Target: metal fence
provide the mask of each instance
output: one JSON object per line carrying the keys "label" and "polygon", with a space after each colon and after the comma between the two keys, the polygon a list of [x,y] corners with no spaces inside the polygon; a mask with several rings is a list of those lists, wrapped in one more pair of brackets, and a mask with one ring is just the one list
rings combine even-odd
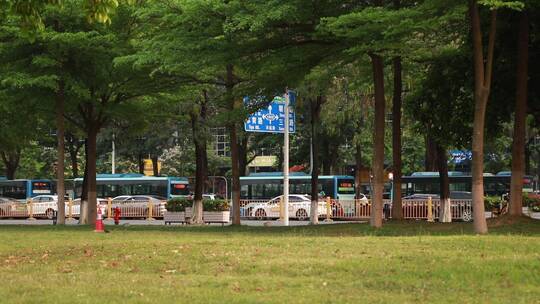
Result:
{"label": "metal fence", "polygon": [[[139,218],[147,219],[162,218],[165,210],[166,201],[150,201],[146,200],[132,201],[116,201],[108,199],[109,200],[100,200],[97,207],[101,209],[104,218],[113,219],[115,210],[119,210],[121,218]],[[57,202],[35,202],[29,200],[25,202],[16,201],[4,203],[0,203],[0,218],[27,218],[31,219],[38,218],[45,218],[52,219],[53,215],[58,209]],[[65,202],[65,214],[67,219],[75,219],[79,217],[81,209],[80,200],[73,201],[69,200]]]}
{"label": "metal fence", "polygon": [[[338,200],[328,199],[319,202],[319,208],[318,213],[320,218],[325,218],[343,220],[365,220],[370,218],[371,214],[371,202],[365,199],[361,200]],[[242,219],[258,220],[275,219],[280,218],[281,210],[279,202],[264,200],[240,200],[240,214]],[[403,215],[404,219],[428,219],[429,209],[431,207],[431,214],[434,219],[439,218],[441,202],[437,199],[432,199],[430,203],[428,199],[416,199],[414,200],[403,200],[402,205]],[[472,200],[451,200],[451,207],[452,219],[457,220],[472,220]],[[311,202],[289,202],[289,215],[291,219],[297,219],[301,220],[309,218],[311,206]],[[391,211],[392,205],[390,200],[384,200],[382,213],[385,218],[391,218]]]}

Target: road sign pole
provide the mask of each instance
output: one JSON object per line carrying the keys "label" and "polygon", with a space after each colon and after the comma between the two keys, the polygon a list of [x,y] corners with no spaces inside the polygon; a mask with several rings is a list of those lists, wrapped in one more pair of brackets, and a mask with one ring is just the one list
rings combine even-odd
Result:
{"label": "road sign pole", "polygon": [[289,199],[288,194],[289,196],[289,100],[289,92],[287,91],[285,95],[285,103],[284,110],[285,114],[284,127],[284,143],[283,152],[284,156],[283,173],[283,208],[283,217],[282,222],[284,226],[289,226],[289,210],[288,205]]}

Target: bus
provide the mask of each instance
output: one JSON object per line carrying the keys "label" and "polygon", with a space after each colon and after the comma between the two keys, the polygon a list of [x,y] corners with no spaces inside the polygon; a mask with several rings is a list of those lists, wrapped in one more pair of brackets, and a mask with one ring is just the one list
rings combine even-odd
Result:
{"label": "bus", "polygon": [[18,179],[16,180],[0,180],[0,197],[4,197],[11,198],[19,200],[26,200],[34,197],[38,195],[54,194],[54,187],[52,181],[45,179]]}
{"label": "bus", "polygon": [[[187,197],[190,193],[189,183],[187,178],[171,177],[161,177],[145,176],[141,174],[98,174],[96,179],[97,185],[97,197],[102,198],[114,197],[124,195],[150,195],[162,197],[168,199],[176,197]],[[81,197],[83,178],[78,178],[74,180],[74,191],[77,198]]]}
{"label": "bus", "polygon": [[[245,177],[240,177],[241,193],[241,199],[250,200],[265,200],[273,198],[283,194],[283,176],[281,172],[267,173],[253,173]],[[318,191],[321,196],[328,196],[334,199],[349,200],[353,200],[355,196],[354,176],[336,175],[325,176],[323,175],[318,177]],[[289,194],[311,194],[311,176],[304,173],[291,173],[289,177]]]}
{"label": "bus", "polygon": [[[416,194],[440,194],[439,176],[439,172],[416,172],[411,175],[402,177],[402,192],[403,196],[408,196]],[[486,196],[501,196],[510,193],[511,173],[506,171],[495,174],[487,173],[484,174],[484,191]],[[472,191],[472,176],[463,172],[451,171],[449,174],[449,185],[451,193],[463,193]],[[533,192],[534,185],[532,176],[525,176],[523,179],[523,192]]]}

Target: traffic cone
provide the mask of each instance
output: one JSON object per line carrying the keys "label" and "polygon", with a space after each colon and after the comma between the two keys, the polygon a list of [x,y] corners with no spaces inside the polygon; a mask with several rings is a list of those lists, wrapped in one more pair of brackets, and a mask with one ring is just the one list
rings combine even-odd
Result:
{"label": "traffic cone", "polygon": [[97,217],[95,225],[95,229],[94,232],[98,232],[101,233],[105,232],[104,229],[104,225],[102,215],[101,208],[98,208]]}

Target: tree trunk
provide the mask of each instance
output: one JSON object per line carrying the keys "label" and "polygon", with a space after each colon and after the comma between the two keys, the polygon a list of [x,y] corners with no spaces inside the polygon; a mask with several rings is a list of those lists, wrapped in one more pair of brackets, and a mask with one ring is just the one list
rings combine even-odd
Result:
{"label": "tree trunk", "polygon": [[318,149],[319,145],[318,134],[319,130],[318,126],[320,119],[320,114],[322,101],[322,97],[320,95],[315,99],[310,99],[311,117],[311,146],[313,158],[313,165],[311,177],[311,195],[310,218],[310,223],[314,225],[319,224],[318,215],[319,194],[318,187],[319,165],[319,153]]}
{"label": "tree trunk", "polygon": [[74,178],[79,178],[78,157],[79,151],[81,147],[81,145],[78,138],[73,135],[72,133],[68,132],[66,132],[66,136],[65,136],[67,144],[67,148],[71,165],[71,170],[73,179]]}
{"label": "tree trunk", "polygon": [[[232,207],[233,211],[232,218],[232,225],[241,225],[240,216],[240,169],[238,141],[237,130],[237,124],[235,120],[233,120],[229,125],[231,157],[232,181]],[[233,65],[229,64],[226,67],[227,72],[226,79],[226,88],[229,101],[230,110],[234,119],[234,113],[240,106],[234,97],[233,93],[234,83],[234,72]]]}
{"label": "tree trunk", "polygon": [[361,194],[362,194],[361,179],[362,161],[362,153],[361,144],[357,142],[356,146],[355,163],[355,190],[356,198],[359,199]]}
{"label": "tree trunk", "polygon": [[3,151],[1,153],[2,159],[5,165],[6,172],[6,176],[8,180],[12,180],[16,178],[15,177],[16,171],[19,165],[20,159],[21,150],[20,149],[16,149],[16,150],[7,152]]}
{"label": "tree trunk", "polygon": [[88,153],[86,166],[87,168],[88,191],[87,208],[88,212],[87,213],[86,224],[94,225],[96,220],[97,212],[97,195],[96,174],[97,176],[96,168],[97,148],[97,144],[96,144],[99,127],[94,125],[90,125],[87,130],[88,138]]}
{"label": "tree trunk", "polygon": [[206,126],[206,108],[208,96],[207,96],[206,91],[203,91],[203,100],[200,105],[200,109],[198,109],[198,113],[193,112],[191,116],[192,128],[195,150],[196,165],[195,182],[195,189],[193,207],[193,213],[191,221],[194,224],[203,224],[203,193],[207,178],[207,164],[205,163],[207,159],[206,142],[207,135],[205,130]]}
{"label": "tree trunk", "polygon": [[83,179],[81,197],[80,213],[79,220],[79,224],[87,224],[88,206],[88,150],[88,138],[86,138],[84,143],[85,163]]}
{"label": "tree trunk", "polygon": [[394,90],[393,99],[392,122],[392,144],[393,166],[393,173],[392,218],[399,220],[403,219],[401,184],[402,170],[401,147],[401,115],[402,93],[402,73],[401,58],[397,57],[393,59],[394,75]]}
{"label": "tree trunk", "polygon": [[153,155],[151,158],[152,162],[153,174],[155,176],[160,176],[159,169],[159,160],[157,155]]}
{"label": "tree trunk", "polygon": [[485,114],[490,91],[492,71],[496,26],[496,9],[491,10],[491,16],[489,38],[487,52],[487,58],[484,65],[484,61],[482,37],[480,26],[480,19],[477,1],[471,0],[469,8],[473,46],[475,88],[474,97],[475,105],[473,127],[472,150],[472,193],[474,226],[475,232],[479,234],[487,234],[488,230],[484,212],[483,162],[484,154],[484,140]]}
{"label": "tree trunk", "polygon": [[64,172],[65,151],[64,120],[64,105],[65,101],[64,88],[64,84],[63,80],[59,80],[58,89],[56,96],[56,114],[57,136],[57,193],[58,197],[57,206],[57,222],[60,226],[65,224],[65,204],[64,197],[65,193]]}
{"label": "tree trunk", "polygon": [[439,144],[437,144],[438,167],[439,173],[440,197],[439,222],[452,222],[452,220],[450,194],[449,182],[448,169],[447,156],[446,149]]}
{"label": "tree trunk", "polygon": [[385,122],[385,104],[384,81],[384,69],[383,60],[381,56],[374,54],[370,54],[373,71],[373,78],[375,90],[375,106],[374,139],[373,174],[373,187],[371,213],[370,225],[377,228],[382,227],[383,196],[384,182],[384,144]]}
{"label": "tree trunk", "polygon": [[241,139],[239,142],[239,147],[238,145],[239,151],[239,162],[240,176],[245,176],[247,171],[248,161],[248,145],[249,137],[248,135],[245,131],[242,137],[241,135]]}
{"label": "tree trunk", "polygon": [[523,182],[525,162],[525,128],[526,122],[527,100],[528,70],[529,24],[527,11],[522,11],[520,15],[520,20],[518,42],[518,52],[516,82],[516,104],[512,153],[512,167],[510,197],[510,206],[509,211],[510,215],[518,216],[522,216],[522,210]]}
{"label": "tree trunk", "polygon": [[144,174],[144,167],[145,169],[144,159],[142,151],[139,151],[138,156],[138,162],[139,174]]}
{"label": "tree trunk", "polygon": [[430,134],[430,132],[429,131],[427,136],[426,134],[426,139],[425,144],[426,148],[425,155],[425,171],[432,172],[436,171],[438,170],[437,165],[437,158],[438,160],[437,153],[436,144],[434,140]]}

